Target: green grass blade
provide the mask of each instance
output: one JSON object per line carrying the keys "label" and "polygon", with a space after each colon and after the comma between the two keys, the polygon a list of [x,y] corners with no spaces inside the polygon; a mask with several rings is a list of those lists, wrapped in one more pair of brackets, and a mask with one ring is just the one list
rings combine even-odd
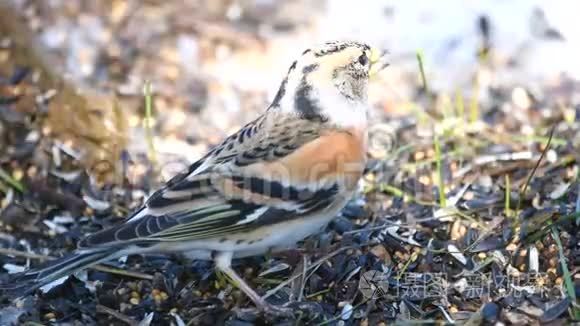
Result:
{"label": "green grass blade", "polygon": [[511,191],[510,180],[509,174],[506,174],[505,177],[505,213],[506,217],[511,217],[510,200],[510,195]]}
{"label": "green grass blade", "polygon": [[437,179],[439,191],[439,203],[441,207],[446,207],[446,201],[444,181],[442,169],[442,158],[440,145],[439,140],[437,136],[435,136],[434,139],[435,155]]}
{"label": "green grass blade", "polygon": [[469,106],[470,111],[469,120],[470,123],[475,123],[479,118],[479,104],[478,100],[479,88],[479,84],[476,80],[473,86],[473,92],[471,96],[470,107]]}
{"label": "green grass blade", "polygon": [[[577,166],[578,170],[577,169],[576,182],[578,183],[577,190],[577,196],[575,206],[575,211],[576,213],[580,213],[580,170],[580,166]],[[580,226],[580,214],[579,214],[576,218],[576,225],[579,226]]]}
{"label": "green grass blade", "polygon": [[554,130],[555,132],[556,125],[554,125],[551,130],[549,136],[548,141],[537,162],[533,169],[529,175],[520,194],[519,195],[518,203],[516,209],[516,214],[519,213],[521,206],[522,199],[525,194],[530,183],[538,168],[550,147],[553,136]]}
{"label": "green grass blade", "polygon": [[465,107],[463,95],[462,91],[458,89],[456,93],[455,99],[456,113],[461,122],[463,122],[465,118]]}
{"label": "green grass blade", "polygon": [[15,179],[8,173],[4,170],[5,169],[0,168],[0,179],[4,180],[8,185],[9,185],[20,192],[24,192],[25,190],[24,186],[19,181]]}
{"label": "green grass blade", "polygon": [[418,61],[423,89],[426,92],[424,93],[428,93],[429,91],[429,89],[425,73],[424,64],[424,57],[422,51],[417,51],[416,56]]}
{"label": "green grass blade", "polygon": [[565,287],[569,298],[571,302],[572,316],[575,320],[580,320],[580,309],[574,305],[577,303],[574,285],[570,271],[569,271],[560,237],[559,233],[556,227],[552,227],[552,236],[555,241],[558,248],[559,258],[562,269]]}
{"label": "green grass blade", "polygon": [[146,138],[148,146],[148,155],[151,162],[155,165],[157,161],[156,154],[153,137],[153,128],[152,123],[153,119],[152,88],[151,82],[146,81],[143,87],[143,90],[145,102],[145,126]]}

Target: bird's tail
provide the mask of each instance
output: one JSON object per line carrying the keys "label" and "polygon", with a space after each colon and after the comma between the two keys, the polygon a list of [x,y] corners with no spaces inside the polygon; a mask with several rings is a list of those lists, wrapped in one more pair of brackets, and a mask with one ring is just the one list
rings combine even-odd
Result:
{"label": "bird's tail", "polygon": [[17,274],[6,284],[0,285],[0,291],[3,295],[11,298],[23,296],[30,293],[39,288],[58,279],[72,274],[76,272],[108,259],[117,252],[114,248],[98,248],[100,249],[82,250],[76,251],[68,255],[58,259],[50,261],[34,269]]}

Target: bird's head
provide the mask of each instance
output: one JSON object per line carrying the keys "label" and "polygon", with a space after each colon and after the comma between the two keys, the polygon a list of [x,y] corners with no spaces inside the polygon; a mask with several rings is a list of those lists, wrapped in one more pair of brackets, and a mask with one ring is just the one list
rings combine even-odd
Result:
{"label": "bird's head", "polygon": [[367,88],[369,77],[386,67],[385,51],[381,51],[363,43],[346,41],[342,42],[335,41],[327,43],[305,50],[299,58],[291,66],[271,106],[295,113],[306,119],[316,119],[333,122],[340,124],[343,119],[347,124],[350,122],[354,123],[355,114],[366,114]]}

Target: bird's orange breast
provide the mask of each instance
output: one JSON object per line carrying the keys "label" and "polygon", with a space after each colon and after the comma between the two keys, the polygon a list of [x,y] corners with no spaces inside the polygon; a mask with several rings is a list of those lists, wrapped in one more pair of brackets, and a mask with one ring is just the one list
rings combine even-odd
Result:
{"label": "bird's orange breast", "polygon": [[255,164],[251,166],[253,174],[261,175],[269,179],[286,181],[290,184],[301,185],[308,185],[332,182],[341,182],[349,189],[354,189],[364,169],[366,161],[366,132],[358,130],[340,131],[333,130],[324,133],[318,138],[302,146],[292,153],[277,161],[273,162]]}

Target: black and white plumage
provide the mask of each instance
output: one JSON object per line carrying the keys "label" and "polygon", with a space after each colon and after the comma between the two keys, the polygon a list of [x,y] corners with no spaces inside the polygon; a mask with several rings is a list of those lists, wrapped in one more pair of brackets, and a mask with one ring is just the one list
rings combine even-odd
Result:
{"label": "black and white plumage", "polygon": [[367,114],[366,91],[369,74],[384,67],[383,58],[365,44],[354,42],[331,42],[306,51],[292,64],[272,104],[262,115],[230,136],[183,172],[166,183],[165,187],[152,194],[141,208],[121,224],[88,236],[78,244],[78,249],[69,255],[18,275],[11,288],[24,290],[21,294],[100,262],[128,255],[152,252],[185,252],[194,259],[214,259],[217,267],[235,281],[240,288],[260,307],[272,311],[282,311],[268,305],[230,268],[231,258],[261,254],[272,249],[289,246],[323,228],[343,207],[354,191],[365,165]]}

